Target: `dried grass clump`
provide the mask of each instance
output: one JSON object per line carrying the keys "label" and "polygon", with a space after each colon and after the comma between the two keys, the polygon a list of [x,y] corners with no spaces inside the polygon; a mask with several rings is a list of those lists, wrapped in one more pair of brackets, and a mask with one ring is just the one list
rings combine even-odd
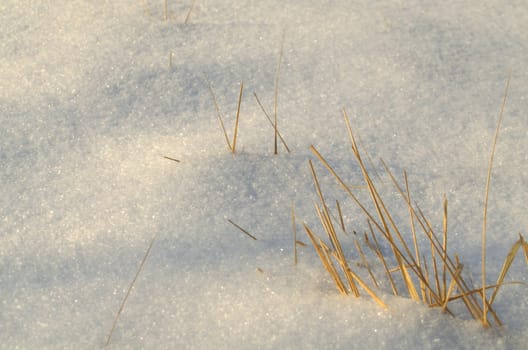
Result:
{"label": "dried grass clump", "polygon": [[[332,213],[323,193],[313,163],[309,163],[318,198],[315,209],[328,240],[319,237],[305,223],[304,228],[323,265],[330,275],[340,293],[345,295],[352,294],[358,298],[364,290],[370,296],[382,307],[387,307],[379,296],[379,283],[366,259],[364,248],[372,252],[382,268],[393,294],[397,296],[406,296],[432,307],[436,307],[449,314],[454,315],[450,307],[452,302],[461,301],[471,317],[481,322],[484,327],[501,326],[502,322],[493,307],[498,292],[505,283],[505,278],[521,246],[528,265],[528,245],[521,233],[507,255],[495,284],[486,284],[484,275],[481,287],[475,287],[470,279],[464,277],[462,265],[458,256],[448,248],[448,202],[444,197],[442,232],[436,232],[418,205],[412,202],[406,171],[403,172],[404,184],[399,184],[388,166],[382,161],[383,165],[397,192],[409,217],[409,224],[407,228],[401,227],[406,225],[399,224],[394,210],[387,207],[377,186],[365,164],[346,112],[343,112],[353,155],[361,171],[364,185],[370,197],[370,203],[361,202],[353,191],[351,186],[347,185],[315,147],[310,147],[313,154],[335,179],[362,212],[368,224],[368,233],[364,234],[362,242],[356,239],[354,243],[363,267],[367,269],[371,284],[364,281],[352,268],[343,251],[342,245],[337,234],[340,225],[345,232],[340,205],[337,203],[337,215]],[[486,232],[484,223],[483,234],[482,273],[485,274],[485,240]],[[487,204],[490,180],[490,172],[488,172],[485,203]],[[427,243],[425,249],[418,244],[420,236],[425,237]],[[491,169],[494,150],[498,132],[496,132],[489,166]],[[497,128],[501,126],[503,103]],[[389,246],[388,252],[382,252],[381,246]]]}

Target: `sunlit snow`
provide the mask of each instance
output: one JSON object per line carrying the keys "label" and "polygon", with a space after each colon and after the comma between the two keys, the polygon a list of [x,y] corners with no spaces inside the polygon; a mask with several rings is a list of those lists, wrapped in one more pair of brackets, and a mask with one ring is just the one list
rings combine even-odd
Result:
{"label": "sunlit snow", "polygon": [[[197,0],[185,24],[192,1],[168,0],[166,17],[163,1],[3,1],[0,5],[0,349],[88,349],[103,348],[117,312],[153,236],[156,241],[118,321],[108,348],[125,349],[523,349],[528,343],[528,296],[526,284],[506,285],[494,304],[505,325],[502,330],[486,330],[466,315],[457,319],[402,297],[393,297],[387,284],[379,292],[390,308],[382,311],[369,297],[341,297],[311,246],[298,247],[299,264],[293,265],[291,207],[295,207],[299,240],[309,242],[302,229],[303,221],[321,231],[313,205],[316,195],[308,166],[313,143],[351,184],[361,178],[352,156],[341,110],[345,108],[380,174],[382,157],[398,176],[407,169],[414,198],[437,226],[442,224],[442,195],[449,199],[450,245],[462,258],[465,272],[479,285],[482,211],[489,154],[508,74],[512,72],[504,122],[498,142],[490,194],[488,233],[488,279],[495,281],[507,252],[521,231],[527,238],[528,168],[528,3],[521,1],[385,1],[347,0],[303,1]],[[368,229],[364,219],[329,174],[315,161],[328,198],[342,200],[346,226],[361,233]],[[273,154],[274,131],[254,98],[254,92],[273,116],[275,76],[283,34],[284,42],[277,103],[278,128],[292,151]],[[236,155],[229,153],[206,80],[212,83],[230,138],[233,132],[240,82],[244,82]],[[506,279],[527,283],[528,267],[520,254]],[[227,220],[249,231],[257,240],[249,238]],[[343,237],[344,245],[353,250],[353,241]]]}

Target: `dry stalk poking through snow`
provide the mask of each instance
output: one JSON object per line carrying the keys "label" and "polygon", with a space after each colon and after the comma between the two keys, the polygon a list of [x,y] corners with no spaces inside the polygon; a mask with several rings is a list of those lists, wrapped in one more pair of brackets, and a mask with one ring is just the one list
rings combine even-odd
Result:
{"label": "dry stalk poking through snow", "polygon": [[[388,166],[383,161],[383,165],[397,192],[409,217],[409,228],[405,229],[397,219],[395,210],[388,208],[370,172],[366,167],[347,114],[343,111],[344,118],[354,157],[361,172],[364,184],[370,198],[370,204],[359,200],[352,187],[345,183],[321,153],[313,145],[310,150],[359,208],[367,220],[369,232],[364,235],[363,244],[373,255],[379,261],[394,295],[404,295],[453,315],[450,304],[455,301],[461,301],[471,317],[481,322],[486,327],[503,325],[493,306],[499,289],[505,284],[504,280],[521,246],[528,265],[528,244],[520,233],[508,254],[495,284],[473,287],[472,281],[464,278],[464,268],[457,255],[448,250],[448,202],[444,197],[442,232],[437,234],[419,206],[412,201],[406,172],[403,173],[404,185],[399,184]],[[346,295],[351,293],[358,297],[363,290],[383,307],[387,307],[378,294],[380,284],[367,261],[365,252],[359,241],[355,241],[356,250],[372,282],[372,288],[351,268],[352,264],[347,260],[335,227],[344,227],[341,210],[338,204],[337,217],[331,212],[320,185],[314,165],[309,162],[318,199],[315,205],[316,212],[328,240],[318,237],[310,227],[304,225],[305,230],[323,265],[332,278],[339,292]],[[419,234],[426,238],[426,249],[418,244]],[[389,251],[382,252],[381,245],[390,247]],[[406,292],[399,290],[398,286],[403,286]],[[485,254],[481,261],[485,264]],[[491,296],[487,297],[487,292],[491,292]],[[486,192],[488,192],[489,177]]]}

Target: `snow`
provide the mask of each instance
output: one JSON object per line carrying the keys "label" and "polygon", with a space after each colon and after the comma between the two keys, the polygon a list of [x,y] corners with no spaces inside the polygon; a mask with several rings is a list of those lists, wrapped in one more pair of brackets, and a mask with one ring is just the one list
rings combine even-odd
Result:
{"label": "snow", "polygon": [[[381,294],[390,310],[382,310],[369,298],[340,297],[311,246],[299,247],[299,265],[293,266],[291,208],[294,204],[300,241],[309,242],[301,227],[302,221],[320,231],[312,204],[316,197],[307,162],[314,159],[326,196],[342,201],[348,227],[364,233],[365,223],[354,206],[308,150],[313,143],[351,184],[360,179],[353,161],[341,113],[344,107],[372,158],[383,158],[397,174],[407,168],[414,197],[437,225],[441,225],[443,193],[449,201],[451,243],[475,281],[480,281],[480,235],[487,161],[508,74],[513,73],[493,171],[488,224],[488,278],[494,282],[510,246],[528,226],[524,204],[528,202],[527,110],[528,6],[524,1],[318,1],[229,1],[197,0],[188,23],[183,23],[192,1],[168,1],[169,19],[164,21],[163,1],[52,1],[25,2],[6,0],[0,6],[0,191],[0,331],[3,348],[103,348],[116,314],[153,235],[157,239],[117,323],[109,348],[287,349],[357,348],[394,349],[522,349],[528,342],[528,298],[525,285],[505,285],[495,304],[506,326],[502,330],[486,330],[466,316],[454,318],[404,298],[391,296],[386,285]],[[273,131],[252,95],[256,92],[270,114],[273,110],[275,72],[283,33],[285,37],[278,98],[278,128],[293,152],[273,155]],[[233,129],[240,82],[245,81],[236,156],[228,152],[205,78],[211,80],[230,135]],[[520,254],[507,279],[527,283],[527,267]],[[231,220],[258,237],[253,241],[227,221]]]}

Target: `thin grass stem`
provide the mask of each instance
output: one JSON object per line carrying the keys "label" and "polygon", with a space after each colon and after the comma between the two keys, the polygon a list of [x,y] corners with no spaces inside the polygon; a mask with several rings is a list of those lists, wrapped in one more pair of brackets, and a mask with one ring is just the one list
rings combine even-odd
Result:
{"label": "thin grass stem", "polygon": [[283,52],[285,37],[285,31],[283,31],[280,50],[279,55],[277,66],[275,79],[274,94],[274,154],[277,155],[278,153],[278,121],[277,119],[278,101],[279,79],[280,75],[281,67]]}
{"label": "thin grass stem", "polygon": [[347,295],[348,293],[340,277],[335,268],[331,262],[328,256],[324,250],[317,241],[317,240],[314,234],[306,224],[303,224],[305,230],[317,253],[318,254],[323,265],[327,271],[332,277],[339,292],[344,295]]}
{"label": "thin grass stem", "polygon": [[502,104],[500,109],[498,122],[495,130],[495,134],[493,139],[486,180],[483,214],[482,233],[482,251],[481,255],[482,271],[482,307],[483,311],[482,318],[482,322],[484,326],[489,326],[487,317],[488,306],[485,285],[486,287],[486,248],[487,212],[492,171],[496,145],[504,115],[504,111],[509,88],[511,76],[511,71],[510,71],[506,85]]}
{"label": "thin grass stem", "polygon": [[356,248],[364,266],[365,266],[374,284],[379,289],[379,285],[371,269],[367,259],[360,245],[359,241],[355,238],[354,243]]}
{"label": "thin grass stem", "polygon": [[190,19],[192,11],[193,11],[196,1],[197,0],[193,0],[189,9],[185,18],[184,23],[187,24]]}
{"label": "thin grass stem", "polygon": [[367,221],[370,231],[374,244],[374,245],[373,249],[376,254],[381,262],[384,268],[390,284],[394,295],[398,297],[399,293],[393,278],[392,277],[391,273],[389,270],[388,265],[384,256],[381,251],[381,249],[378,242],[371,223]]}
{"label": "thin grass stem", "polygon": [[293,243],[293,251],[294,261],[294,265],[297,265],[298,260],[297,251],[297,230],[295,216],[295,208],[293,202],[291,208],[292,223]]}
{"label": "thin grass stem", "polygon": [[339,217],[339,221],[342,229],[345,234],[346,232],[346,230],[345,225],[341,208],[340,204],[338,200],[336,200],[336,206],[338,213]]}
{"label": "thin grass stem", "polygon": [[523,250],[525,258],[526,263],[528,266],[528,244],[525,240],[523,236],[519,232],[520,239],[522,240],[523,244]]}
{"label": "thin grass stem", "polygon": [[238,132],[239,120],[241,104],[243,93],[243,89],[244,85],[243,80],[240,84],[240,90],[237,108],[236,118],[235,122],[235,126],[232,144],[232,154],[236,153],[236,145]]}
{"label": "thin grass stem", "polygon": [[254,240],[257,240],[257,238],[246,230],[231,220],[229,219],[227,219],[227,221],[237,228],[242,232]]}
{"label": "thin grass stem", "polygon": [[133,279],[128,288],[125,296],[115,317],[110,331],[108,335],[107,340],[105,344],[105,347],[109,345],[110,342],[118,321],[127,301],[134,286],[138,277],[142,270],[149,255],[155,241],[157,235],[154,235],[151,240],[147,250],[139,266]]}
{"label": "thin grass stem", "polygon": [[496,285],[497,286],[493,292],[493,293],[489,300],[489,304],[492,305],[499,291],[499,290],[503,283],[507,273],[509,270],[519,250],[523,244],[523,240],[520,236],[519,240],[514,243],[511,248],[506,257],[499,275]]}
{"label": "thin grass stem", "polygon": [[[444,300],[447,299],[447,276],[446,267],[447,255],[448,233],[448,203],[447,198],[444,194],[443,209],[443,243],[442,248],[443,252],[442,261],[443,261],[442,268],[442,287],[443,285],[442,294]],[[456,274],[456,269],[455,272]]]}
{"label": "thin grass stem", "polygon": [[228,149],[232,152],[233,152],[233,148],[230,141],[224,124],[220,110],[216,96],[216,95],[213,88],[211,83],[205,75],[205,80],[206,80],[208,84],[209,90],[212,96],[215,108],[220,125],[223,132]]}
{"label": "thin grass stem", "polygon": [[166,156],[164,156],[162,157],[165,159],[170,160],[176,162],[178,162],[179,164],[180,160],[170,157]]}
{"label": "thin grass stem", "polygon": [[273,121],[265,109],[263,105],[258,97],[256,93],[254,93],[254,96],[258,104],[265,115],[267,119],[275,131],[275,129],[277,129],[277,133],[279,138],[284,146],[288,153],[290,153],[290,150],[283,137],[277,128],[275,128],[275,125]]}

